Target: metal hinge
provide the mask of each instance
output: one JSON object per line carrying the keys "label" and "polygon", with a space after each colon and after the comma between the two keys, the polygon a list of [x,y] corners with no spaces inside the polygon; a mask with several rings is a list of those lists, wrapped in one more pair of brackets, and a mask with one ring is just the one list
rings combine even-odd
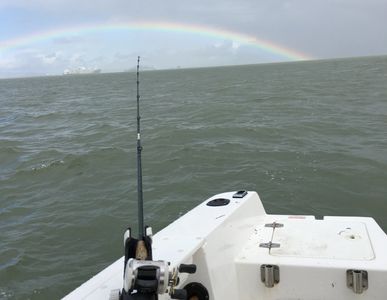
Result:
{"label": "metal hinge", "polygon": [[277,228],[284,227],[284,224],[275,222],[271,223],[269,223],[265,224],[265,227]]}
{"label": "metal hinge", "polygon": [[364,290],[368,289],[368,272],[363,270],[347,270],[347,287],[352,289],[356,294],[361,294]]}
{"label": "metal hinge", "polygon": [[266,287],[271,288],[275,285],[273,284],[278,284],[280,279],[279,267],[276,265],[271,265],[267,264],[265,265],[261,265],[260,269],[261,271],[261,280],[265,285]]}
{"label": "metal hinge", "polygon": [[273,243],[270,241],[267,243],[261,243],[260,242],[259,247],[266,248],[268,248],[270,250],[272,248],[279,248],[280,246],[280,244],[278,243]]}

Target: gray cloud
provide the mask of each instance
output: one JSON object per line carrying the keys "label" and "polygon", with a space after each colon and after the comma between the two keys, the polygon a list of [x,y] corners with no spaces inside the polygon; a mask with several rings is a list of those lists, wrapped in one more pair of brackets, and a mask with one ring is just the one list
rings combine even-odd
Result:
{"label": "gray cloud", "polygon": [[83,38],[79,36],[69,36],[65,37],[59,37],[53,38],[53,43],[59,45],[70,45],[75,43],[79,43],[84,41],[84,38]]}
{"label": "gray cloud", "polygon": [[[304,52],[318,58],[325,58],[387,54],[387,35],[384,30],[387,26],[387,1],[383,0],[234,0],[191,1],[171,0],[164,1],[148,0],[83,0],[1,0],[0,8],[11,8],[25,13],[24,18],[36,27],[40,24],[39,16],[46,17],[42,25],[49,29],[73,26],[78,24],[144,20],[149,21],[161,21],[194,24],[239,32],[265,39],[292,49]],[[17,70],[24,68],[47,70],[59,72],[63,68],[79,65],[98,64],[105,70],[117,70],[140,51],[147,56],[151,63],[159,68],[173,67],[177,65],[194,67],[206,65],[265,62],[271,59],[266,54],[242,45],[237,46],[230,40],[203,43],[199,45],[185,43],[185,41],[175,37],[160,39],[155,39],[143,32],[131,45],[123,44],[127,37],[123,35],[123,41],[117,44],[117,49],[108,53],[106,46],[110,41],[94,37],[74,36],[53,39],[50,49],[41,49],[36,52],[22,57],[17,53],[1,58],[0,67],[11,70],[13,65]]]}
{"label": "gray cloud", "polygon": [[267,1],[245,0],[238,1],[224,0],[202,1],[183,1],[179,0],[159,1],[154,0],[142,1],[113,0],[109,1],[97,0],[90,1],[62,0],[53,1],[47,0],[4,0],[7,5],[39,10],[41,13],[48,12],[55,18],[75,20],[81,24],[83,20],[90,21],[87,16],[94,15],[102,21],[117,20],[126,20],[130,21],[142,19],[149,20],[165,20],[178,22],[203,24],[247,33],[314,54],[319,57],[326,57],[352,55],[362,55],[387,52],[387,36],[384,31],[387,26],[387,1],[381,0],[274,0]]}

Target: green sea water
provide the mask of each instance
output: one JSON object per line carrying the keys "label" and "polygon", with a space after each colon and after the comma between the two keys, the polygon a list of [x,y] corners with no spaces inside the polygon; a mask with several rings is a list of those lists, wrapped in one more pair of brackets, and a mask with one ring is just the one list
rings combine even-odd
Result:
{"label": "green sea water", "polygon": [[[145,71],[141,73],[141,100],[145,213],[146,221],[156,232],[207,198],[220,192],[244,189],[258,191],[268,213],[284,214],[341,215],[371,216],[387,231],[387,56],[365,58],[166,71]],[[137,221],[136,200],[136,89],[134,73],[107,74],[0,80],[0,299],[57,299],[68,293],[122,255],[122,235],[128,224],[136,228]]]}

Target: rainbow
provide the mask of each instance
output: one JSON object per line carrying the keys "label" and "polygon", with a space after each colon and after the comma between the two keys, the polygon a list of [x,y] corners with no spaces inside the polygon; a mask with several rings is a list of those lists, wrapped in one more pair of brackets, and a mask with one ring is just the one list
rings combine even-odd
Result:
{"label": "rainbow", "polygon": [[228,30],[217,28],[199,25],[177,23],[165,22],[120,22],[116,23],[107,23],[89,24],[73,27],[59,28],[47,31],[37,32],[27,35],[11,39],[0,41],[0,52],[30,44],[49,40],[54,38],[67,37],[73,35],[114,31],[122,30],[127,31],[155,31],[164,32],[187,33],[220,39],[231,40],[240,44],[253,46],[263,51],[291,60],[309,60],[314,59],[310,55],[291,49],[267,40],[257,38],[255,36]]}

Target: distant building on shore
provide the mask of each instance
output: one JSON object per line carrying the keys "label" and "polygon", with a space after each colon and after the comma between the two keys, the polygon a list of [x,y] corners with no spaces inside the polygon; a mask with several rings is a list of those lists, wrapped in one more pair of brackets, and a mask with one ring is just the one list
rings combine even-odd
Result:
{"label": "distant building on shore", "polygon": [[78,67],[79,68],[71,69],[66,69],[63,71],[63,75],[70,75],[87,74],[97,74],[101,73],[101,69],[94,68]]}

